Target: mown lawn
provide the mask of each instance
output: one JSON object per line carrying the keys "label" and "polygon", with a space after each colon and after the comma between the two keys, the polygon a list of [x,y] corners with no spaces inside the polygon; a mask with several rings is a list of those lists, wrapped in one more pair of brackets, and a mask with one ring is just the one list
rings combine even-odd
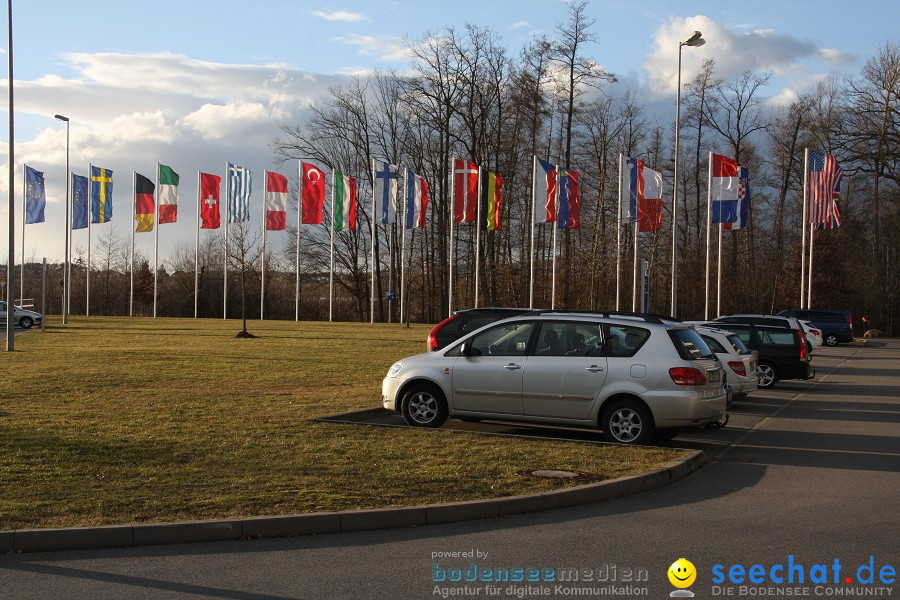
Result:
{"label": "mown lawn", "polygon": [[380,405],[380,385],[385,372],[396,359],[424,351],[428,326],[268,321],[248,324],[257,339],[236,339],[238,321],[175,319],[73,317],[67,326],[51,316],[45,333],[35,331],[16,337],[16,351],[0,358],[0,529],[184,520],[410,505],[509,495],[551,489],[572,483],[523,477],[520,472],[548,468],[589,472],[597,480],[641,472],[678,458],[680,450],[644,449],[563,442],[540,442],[437,430],[417,430],[310,422],[313,417]]}

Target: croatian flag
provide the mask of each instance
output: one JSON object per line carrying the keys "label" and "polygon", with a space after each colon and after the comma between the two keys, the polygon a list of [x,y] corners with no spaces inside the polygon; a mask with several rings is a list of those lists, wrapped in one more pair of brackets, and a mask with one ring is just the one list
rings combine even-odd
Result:
{"label": "croatian flag", "polygon": [[542,159],[535,157],[533,172],[533,194],[534,224],[557,222],[557,209],[556,205],[557,195],[557,170],[556,166]]}
{"label": "croatian flag", "polygon": [[428,185],[424,178],[407,169],[406,174],[406,204],[405,227],[407,229],[425,226],[425,219],[428,202]]}
{"label": "croatian flag", "polygon": [[579,172],[569,169],[558,169],[559,194],[557,222],[558,229],[573,229],[578,227],[580,218],[580,195]]}
{"label": "croatian flag", "polygon": [[628,171],[623,192],[629,197],[627,221],[633,223],[637,220],[639,232],[648,232],[661,230],[662,224],[662,173],[646,168],[643,160],[638,158],[628,158],[626,163]]}
{"label": "croatian flag", "polygon": [[748,169],[745,167],[739,167],[739,173],[738,192],[736,220],[729,222],[725,222],[723,226],[725,230],[732,230],[741,229],[747,227],[748,223],[749,201],[750,197],[748,177]]}

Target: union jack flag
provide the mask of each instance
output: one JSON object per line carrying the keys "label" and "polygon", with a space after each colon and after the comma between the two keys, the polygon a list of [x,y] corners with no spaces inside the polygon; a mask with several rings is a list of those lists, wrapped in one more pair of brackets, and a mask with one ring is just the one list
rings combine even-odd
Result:
{"label": "union jack flag", "polygon": [[839,227],[841,223],[841,214],[839,202],[842,172],[833,156],[822,152],[809,152],[808,159],[808,186],[810,202],[809,215],[809,222],[819,229],[830,229]]}

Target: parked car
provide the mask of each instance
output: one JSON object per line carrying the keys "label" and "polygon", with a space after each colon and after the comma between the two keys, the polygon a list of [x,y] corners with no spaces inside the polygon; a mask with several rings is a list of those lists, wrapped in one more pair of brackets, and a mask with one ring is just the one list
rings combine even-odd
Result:
{"label": "parked car", "polygon": [[708,324],[715,327],[722,327],[734,332],[749,349],[758,351],[758,361],[757,374],[760,388],[769,389],[781,380],[795,379],[806,380],[815,376],[815,372],[810,366],[811,359],[803,329],[797,319],[783,316],[769,315],[731,315],[718,318]]}
{"label": "parked car", "polygon": [[801,325],[805,333],[808,344],[808,350],[811,352],[822,347],[823,343],[823,337],[822,332],[809,321],[802,320],[798,319],[798,321]]}
{"label": "parked car", "polygon": [[743,398],[758,388],[758,379],[756,373],[758,361],[758,352],[748,349],[736,333],[723,329],[704,326],[700,324],[694,324],[695,328],[712,351],[716,354],[724,369],[726,386],[730,386],[735,399]]}
{"label": "parked car", "polygon": [[445,349],[403,359],[393,364],[382,384],[383,407],[399,412],[410,426],[439,427],[449,417],[599,427],[607,441],[629,444],[645,444],[658,430],[660,437],[674,437],[681,428],[699,426],[720,421],[726,410],[726,394],[722,381],[722,368],[699,334],[689,326],[653,317],[553,311],[541,311],[509,318],[464,336]]}
{"label": "parked car", "polygon": [[[40,313],[15,306],[14,311],[13,323],[18,325],[24,329],[29,329],[35,325],[42,325],[43,316]],[[6,324],[7,318],[7,303],[4,301],[0,301],[0,323]]]}
{"label": "parked car", "polygon": [[824,343],[829,346],[835,346],[840,343],[848,343],[853,341],[853,328],[852,316],[848,311],[811,309],[787,309],[777,313],[782,316],[792,317],[811,322],[813,326],[822,332]]}
{"label": "parked car", "polygon": [[427,347],[429,351],[435,351],[445,347],[465,335],[493,322],[522,314],[539,311],[537,309],[492,307],[457,310],[452,315],[439,323],[432,329],[427,338]]}

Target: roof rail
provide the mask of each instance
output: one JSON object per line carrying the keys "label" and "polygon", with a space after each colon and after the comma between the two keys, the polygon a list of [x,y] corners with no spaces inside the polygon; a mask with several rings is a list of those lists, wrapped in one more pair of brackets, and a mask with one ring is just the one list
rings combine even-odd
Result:
{"label": "roof rail", "polygon": [[611,311],[578,309],[548,309],[539,311],[539,314],[587,314],[600,316],[609,318],[622,317],[635,318],[643,320],[646,322],[661,324],[665,321],[680,323],[680,320],[670,316],[664,315],[657,315],[649,313],[643,313],[624,311]]}

